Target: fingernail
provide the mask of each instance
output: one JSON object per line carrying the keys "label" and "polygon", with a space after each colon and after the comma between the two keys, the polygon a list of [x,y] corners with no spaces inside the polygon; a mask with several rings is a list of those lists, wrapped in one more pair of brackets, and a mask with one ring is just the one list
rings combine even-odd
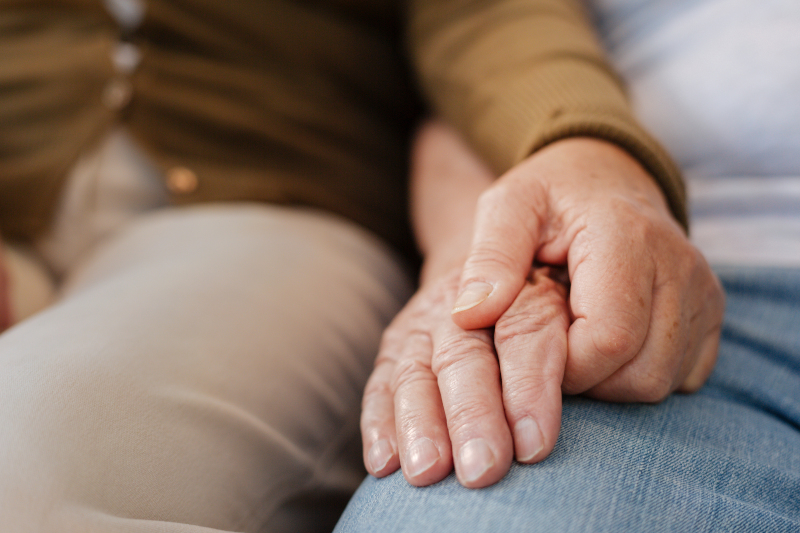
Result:
{"label": "fingernail", "polygon": [[486,300],[494,289],[491,284],[483,282],[472,282],[463,289],[457,298],[452,311],[453,314],[467,310],[476,306]]}
{"label": "fingernail", "polygon": [[476,438],[467,442],[461,449],[459,453],[461,476],[462,480],[466,482],[473,482],[479,479],[488,469],[494,465],[494,456],[484,438]]}
{"label": "fingernail", "polygon": [[380,473],[392,457],[394,452],[388,440],[382,439],[373,444],[369,451],[368,458],[371,468],[374,473]]}
{"label": "fingernail", "polygon": [[538,424],[533,419],[528,417],[521,420],[514,426],[514,434],[517,460],[520,462],[526,462],[532,460],[535,456],[539,454],[544,447],[543,439],[543,435]]}
{"label": "fingernail", "polygon": [[429,469],[439,460],[440,456],[439,451],[431,440],[427,438],[418,438],[411,446],[407,454],[406,469],[409,477],[415,477],[423,473]]}

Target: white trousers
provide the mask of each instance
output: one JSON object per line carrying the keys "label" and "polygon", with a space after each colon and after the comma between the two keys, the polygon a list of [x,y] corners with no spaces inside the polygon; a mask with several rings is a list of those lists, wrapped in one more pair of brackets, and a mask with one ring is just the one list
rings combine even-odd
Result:
{"label": "white trousers", "polygon": [[358,423],[361,391],[371,369],[381,332],[412,291],[407,275],[380,241],[351,223],[315,211],[246,204],[162,209],[140,215],[93,249],[65,273],[58,302],[0,335],[0,531],[5,533],[270,531],[330,531],[348,498],[363,478]]}

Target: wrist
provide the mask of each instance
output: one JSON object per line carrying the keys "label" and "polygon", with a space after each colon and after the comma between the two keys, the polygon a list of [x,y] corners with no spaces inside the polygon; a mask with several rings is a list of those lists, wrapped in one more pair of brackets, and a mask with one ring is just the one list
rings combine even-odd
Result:
{"label": "wrist", "polygon": [[446,243],[426,254],[425,254],[422,267],[420,273],[420,286],[423,286],[436,280],[456,269],[462,268],[469,252],[468,241],[466,244]]}
{"label": "wrist", "polygon": [[622,147],[609,141],[591,137],[572,137],[556,141],[530,156],[509,172],[528,179],[532,177],[548,182],[547,189],[557,197],[571,197],[594,201],[603,196],[625,197],[650,206],[674,220],[667,198],[658,181],[635,157]]}

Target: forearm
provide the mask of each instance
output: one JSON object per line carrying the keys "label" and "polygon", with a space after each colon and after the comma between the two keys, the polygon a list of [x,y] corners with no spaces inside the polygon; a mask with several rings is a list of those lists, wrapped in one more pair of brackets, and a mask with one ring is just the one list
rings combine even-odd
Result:
{"label": "forearm", "polygon": [[453,129],[441,122],[432,121],[425,124],[418,132],[412,155],[411,186],[411,205],[414,230],[419,247],[425,258],[421,278],[422,283],[435,279],[451,269],[462,265],[466,257],[472,236],[475,209],[478,197],[494,181],[491,171],[466,145]]}

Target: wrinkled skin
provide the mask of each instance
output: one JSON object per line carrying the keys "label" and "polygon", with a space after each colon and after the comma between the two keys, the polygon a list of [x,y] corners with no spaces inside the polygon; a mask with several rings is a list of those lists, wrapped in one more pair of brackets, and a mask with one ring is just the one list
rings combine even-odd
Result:
{"label": "wrinkled skin", "polygon": [[[694,392],[706,381],[715,363],[725,299],[719,283],[706,262],[674,220],[655,181],[625,152],[600,140],[577,138],[559,141],[529,157],[496,181],[449,128],[437,123],[423,129],[417,142],[413,179],[419,184],[417,235],[426,258],[420,290],[388,328],[364,396],[362,422],[365,463],[371,474],[382,477],[401,467],[410,484],[421,486],[440,481],[455,467],[459,482],[470,488],[493,484],[505,475],[513,458],[529,464],[543,460],[552,450],[560,428],[561,394],[582,394],[605,401],[658,402],[674,391]],[[557,269],[530,269],[534,262],[561,266]],[[426,207],[425,196],[433,194],[438,201]],[[475,216],[453,216],[467,211]],[[478,290],[466,288],[478,281]]]}
{"label": "wrinkled skin", "polygon": [[[383,437],[398,448],[406,477],[413,485],[426,485],[442,479],[454,468],[451,449],[468,450],[456,465],[458,475],[465,483],[480,482],[469,469],[470,453],[481,453],[480,443],[466,446],[473,438],[483,438],[488,446],[497,451],[492,467],[480,476],[501,478],[510,466],[515,446],[510,427],[531,415],[551,428],[550,435],[557,436],[561,410],[561,382],[566,354],[566,338],[569,321],[564,286],[547,277],[548,268],[535,270],[523,287],[514,303],[503,315],[494,329],[463,330],[450,320],[432,320],[431,317],[448,316],[456,294],[459,270],[454,270],[442,279],[420,290],[396,318],[385,334],[375,369],[365,391],[362,425],[370,441],[377,442]],[[399,467],[396,454],[389,463],[370,463],[373,474],[386,475]],[[555,443],[555,437],[540,449],[527,452],[526,460],[532,461],[548,455]],[[423,439],[422,450],[414,446],[418,439]],[[399,438],[394,438],[395,427]]]}

